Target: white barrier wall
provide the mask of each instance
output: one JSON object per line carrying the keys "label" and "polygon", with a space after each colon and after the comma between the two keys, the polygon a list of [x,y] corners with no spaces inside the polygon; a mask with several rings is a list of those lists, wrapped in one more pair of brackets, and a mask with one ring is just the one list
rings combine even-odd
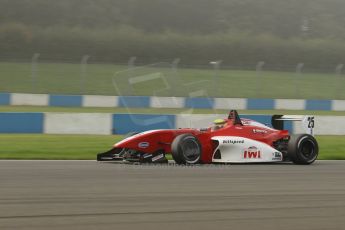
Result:
{"label": "white barrier wall", "polygon": [[151,102],[150,107],[155,108],[183,108],[184,106],[184,98],[178,97],[151,97]]}
{"label": "white barrier wall", "polygon": [[214,107],[216,109],[230,109],[228,108],[239,110],[245,110],[247,107],[247,100],[242,98],[215,98]]}
{"label": "white barrier wall", "polygon": [[[315,116],[315,123],[314,134],[317,135],[345,135],[345,116]],[[304,131],[301,127],[301,122],[295,122],[294,121],[293,126],[294,133],[304,133]]]}
{"label": "white barrier wall", "polygon": [[291,110],[304,110],[305,106],[305,100],[293,99],[276,99],[275,102],[276,103],[275,106],[276,109]]}
{"label": "white barrier wall", "polygon": [[11,96],[11,100],[10,104],[13,105],[21,105],[40,106],[48,106],[49,104],[49,95],[45,94],[29,94],[13,93]]}
{"label": "white barrier wall", "polygon": [[333,100],[332,110],[337,111],[345,111],[345,101],[343,100]]}
{"label": "white barrier wall", "polygon": [[[125,134],[132,131],[143,131],[153,129],[190,128],[205,128],[210,127],[215,119],[221,118],[225,118],[227,114],[186,114],[170,115],[148,114],[120,114],[98,113],[5,113],[0,113],[0,133],[35,133],[58,134],[98,134],[102,135],[119,134]],[[315,122],[314,135],[345,135],[345,116],[315,116]],[[302,123],[299,121],[294,122],[288,121],[285,127],[293,133],[302,133],[306,132],[302,128]],[[255,120],[265,124],[271,122],[271,115],[241,115],[243,117]]]}
{"label": "white barrier wall", "polygon": [[49,134],[99,134],[108,135],[112,134],[112,114],[100,113],[46,113],[44,121],[44,133]]}
{"label": "white barrier wall", "polygon": [[205,128],[210,127],[215,119],[224,118],[224,113],[223,115],[209,114],[177,114],[175,120],[176,128]]}
{"label": "white barrier wall", "polygon": [[118,97],[116,96],[106,96],[88,95],[84,95],[83,98],[82,106],[85,107],[117,107],[118,105]]}
{"label": "white barrier wall", "polygon": [[129,107],[133,108],[137,107],[142,108],[178,108],[213,109],[224,109],[228,110],[232,109],[243,110],[273,110],[277,109],[290,110],[312,110],[335,111],[345,111],[345,100],[291,99],[275,99],[253,98],[218,98],[196,97],[167,97],[145,96],[112,96],[90,95],[53,95],[37,94],[0,93],[0,105],[22,105],[45,106],[63,106],[86,107]]}

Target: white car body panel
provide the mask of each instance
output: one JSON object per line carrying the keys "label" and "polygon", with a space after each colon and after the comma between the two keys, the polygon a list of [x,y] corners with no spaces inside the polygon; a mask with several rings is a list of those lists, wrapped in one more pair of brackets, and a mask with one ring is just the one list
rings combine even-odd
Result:
{"label": "white car body panel", "polygon": [[[211,139],[219,142],[218,146],[213,153],[212,162],[219,163],[249,163],[272,162],[278,162],[283,160],[283,154],[265,143],[250,139],[242,137],[234,136],[216,136]],[[220,159],[215,159],[215,155],[217,151],[220,151],[221,157]]]}
{"label": "white car body panel", "polygon": [[244,126],[249,126],[247,125],[254,126],[255,126],[259,128],[264,128],[270,130],[276,130],[266,125],[259,122],[248,119],[241,119],[241,121]]}

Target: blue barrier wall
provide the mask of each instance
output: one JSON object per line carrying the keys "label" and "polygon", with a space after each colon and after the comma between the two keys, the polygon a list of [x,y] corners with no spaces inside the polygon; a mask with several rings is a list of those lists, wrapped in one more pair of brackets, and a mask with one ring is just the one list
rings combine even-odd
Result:
{"label": "blue barrier wall", "polygon": [[306,110],[329,110],[327,111],[331,110],[332,104],[331,100],[307,100],[306,103]]}
{"label": "blue barrier wall", "polygon": [[[155,129],[174,129],[184,127],[193,127],[198,128],[209,127],[215,118],[226,117],[213,114],[190,114],[170,115],[148,114],[115,114],[71,113],[6,113],[0,113],[0,133],[44,133],[67,134],[75,134],[78,129],[78,134],[125,134],[129,132],[140,132]],[[345,116],[315,116],[316,125],[314,130],[316,135],[345,135]],[[284,129],[288,130],[292,133],[304,133],[305,131],[302,127],[300,122],[284,121]],[[240,115],[241,118],[248,118],[259,122],[271,126],[271,115]]]}
{"label": "blue barrier wall", "polygon": [[0,93],[0,105],[10,105],[10,94],[8,93]]}
{"label": "blue barrier wall", "polygon": [[78,95],[50,95],[49,100],[49,106],[59,106],[76,107],[81,107],[82,105],[82,96]]}
{"label": "blue barrier wall", "polygon": [[43,133],[44,119],[44,114],[42,113],[0,113],[0,133]]}
{"label": "blue barrier wall", "polygon": [[185,108],[195,108],[206,109],[210,109],[214,108],[214,99],[210,98],[185,98]]}
{"label": "blue barrier wall", "polygon": [[247,109],[258,110],[273,110],[275,107],[275,101],[272,99],[247,99]]}
{"label": "blue barrier wall", "polygon": [[[221,101],[222,109],[231,109],[233,108],[224,108],[228,103],[230,107],[233,101],[243,100],[240,109],[257,110],[291,109],[304,110],[328,110],[345,111],[345,100],[297,100],[265,99],[229,98],[220,98],[180,97],[177,99],[181,102],[181,106],[177,106],[179,108],[185,108],[212,109],[219,108],[219,103],[217,107],[215,101]],[[106,102],[97,104],[97,107],[103,106],[106,107],[116,107],[143,108],[157,107],[157,101],[171,101],[171,97],[160,97],[138,96],[120,96],[111,98],[111,100],[115,99],[114,103],[108,100],[110,96],[84,95],[49,95],[49,102],[45,106],[58,106],[91,107],[95,106],[95,102],[102,100],[102,97]],[[18,102],[14,103],[12,99],[12,93],[0,93],[0,105],[21,105]],[[171,103],[173,108],[177,108],[175,103]],[[26,101],[24,105],[30,105],[30,102]],[[37,103],[32,102],[32,106],[37,106]],[[160,107],[169,108],[169,105],[165,106],[159,106]]]}
{"label": "blue barrier wall", "polygon": [[[140,132],[155,129],[172,129],[176,128],[176,115],[160,115],[138,114],[113,114],[113,134],[126,134],[130,132]],[[241,118],[245,118],[254,120],[267,125],[271,127],[271,115],[241,115]],[[284,121],[284,129],[289,130],[289,132],[293,133],[293,121]],[[211,125],[212,120],[208,121]],[[200,127],[203,127],[203,124],[200,124]]]}
{"label": "blue barrier wall", "polygon": [[119,100],[118,103],[119,107],[123,107],[138,108],[146,108],[150,107],[150,97],[140,96],[121,96],[117,99]]}
{"label": "blue barrier wall", "polygon": [[157,129],[171,129],[175,128],[175,115],[159,115],[139,114],[113,114],[113,134],[126,134],[130,132],[140,132],[148,130]]}

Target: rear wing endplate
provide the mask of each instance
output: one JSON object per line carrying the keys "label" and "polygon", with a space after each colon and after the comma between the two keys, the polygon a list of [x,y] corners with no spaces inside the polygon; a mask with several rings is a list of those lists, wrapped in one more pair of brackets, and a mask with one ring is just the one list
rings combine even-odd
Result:
{"label": "rear wing endplate", "polygon": [[273,128],[280,130],[284,129],[284,121],[301,121],[302,128],[304,129],[307,134],[314,135],[313,128],[314,130],[315,124],[314,116],[310,116],[308,115],[304,116],[298,115],[273,115],[272,118],[272,124]]}

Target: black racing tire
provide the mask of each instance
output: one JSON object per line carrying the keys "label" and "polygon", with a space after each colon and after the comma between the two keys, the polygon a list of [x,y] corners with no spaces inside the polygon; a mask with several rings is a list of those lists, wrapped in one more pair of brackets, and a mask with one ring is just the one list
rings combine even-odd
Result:
{"label": "black racing tire", "polygon": [[200,162],[201,160],[202,149],[199,140],[194,135],[190,134],[181,134],[175,138],[171,145],[172,155],[173,158],[177,164],[196,164]]}
{"label": "black racing tire", "polygon": [[300,134],[298,135],[291,135],[288,144],[288,155],[292,162],[296,164],[305,165],[311,164],[317,159],[319,151],[318,143],[314,137],[308,134]]}

